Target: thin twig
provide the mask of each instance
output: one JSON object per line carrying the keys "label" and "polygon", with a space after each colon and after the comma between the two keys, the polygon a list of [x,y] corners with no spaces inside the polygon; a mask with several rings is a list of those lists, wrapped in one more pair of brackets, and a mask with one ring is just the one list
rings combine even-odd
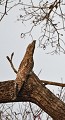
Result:
{"label": "thin twig", "polygon": [[2,20],[5,15],[7,15],[7,8],[8,0],[6,0],[4,13],[3,14],[0,19],[0,22]]}
{"label": "thin twig", "polygon": [[11,57],[10,59],[9,56],[6,56],[6,57],[10,64],[14,72],[17,74],[17,71],[14,66],[12,60],[14,53],[13,54],[12,52]]}
{"label": "thin twig", "polygon": [[40,82],[45,84],[46,85],[53,85],[63,87],[65,87],[65,84],[64,83],[52,82],[52,81],[40,80]]}

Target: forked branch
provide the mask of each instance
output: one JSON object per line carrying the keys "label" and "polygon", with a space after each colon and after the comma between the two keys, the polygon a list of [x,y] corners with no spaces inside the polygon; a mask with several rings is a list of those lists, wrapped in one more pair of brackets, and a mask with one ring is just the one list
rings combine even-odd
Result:
{"label": "forked branch", "polygon": [[[49,89],[45,87],[45,85],[44,84],[42,84],[42,81],[40,81],[40,79],[38,77],[34,72],[31,72],[31,74],[28,75],[27,79],[25,79],[25,81],[23,81],[24,85],[23,86],[21,85],[20,94],[17,95],[17,92],[19,93],[17,90],[18,90],[17,87],[15,83],[16,83],[16,79],[15,80],[10,80],[10,81],[0,82],[0,103],[7,103],[7,102],[26,102],[28,101],[37,104],[41,109],[44,110],[49,116],[51,116],[54,120],[65,120],[65,103],[63,102],[57,97]],[[25,62],[23,62],[23,65],[25,65],[24,68],[22,69],[22,67],[19,68],[22,69],[22,72],[20,72],[21,73],[24,75],[24,73],[26,72],[26,69],[25,69],[25,72],[23,71],[24,68],[26,68],[26,65],[27,65],[27,70],[29,66],[29,61],[28,64],[24,64]],[[10,62],[12,68],[13,68],[13,63],[12,63],[12,59],[14,54],[13,53],[11,54],[11,58],[7,57],[8,60]],[[24,57],[23,60],[26,60],[27,59],[26,57],[28,57],[29,58],[30,56],[28,56],[28,55],[31,55],[31,54],[28,54],[29,51],[26,51],[26,53]],[[17,77],[17,80],[19,81],[19,78],[21,76]],[[34,44],[34,42],[32,42],[31,44],[28,45]],[[34,51],[34,45],[33,45],[33,51]],[[30,72],[30,70],[33,70],[29,68],[29,72]],[[28,46],[27,50],[28,50],[29,47],[31,46]],[[32,52],[32,54],[34,53],[31,51],[30,52]],[[20,79],[22,81],[23,79]],[[26,55],[27,53],[28,55]],[[26,78],[26,76],[24,76]],[[28,74],[28,71],[27,71]],[[30,49],[29,49],[30,50]],[[32,50],[32,49],[31,50]],[[26,58],[26,59],[25,58]],[[19,71],[18,71],[19,72]],[[17,73],[18,74],[18,73]],[[20,84],[20,83],[19,84]]]}
{"label": "forked branch", "polygon": [[[40,80],[40,84],[41,83],[45,85],[53,85],[63,87],[65,87],[65,84],[64,83],[54,82],[46,80]],[[14,53],[11,54],[11,58],[8,56],[5,57],[8,59],[8,60],[11,66],[11,67],[16,74],[17,74],[17,70],[16,70],[12,61]]]}

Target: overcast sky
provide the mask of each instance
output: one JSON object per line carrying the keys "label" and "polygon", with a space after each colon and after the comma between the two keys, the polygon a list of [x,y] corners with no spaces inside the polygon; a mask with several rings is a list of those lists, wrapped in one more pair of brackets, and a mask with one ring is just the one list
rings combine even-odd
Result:
{"label": "overcast sky", "polygon": [[[14,53],[13,62],[16,69],[18,69],[18,67],[25,53],[27,45],[32,42],[32,40],[30,36],[29,35],[26,39],[22,39],[21,36],[20,36],[23,31],[26,31],[24,30],[30,27],[30,26],[28,23],[27,26],[23,25],[22,23],[17,21],[17,19],[19,15],[19,10],[18,6],[16,10],[16,7],[10,11],[7,16],[6,15],[0,23],[0,81],[8,80],[12,80],[13,78],[13,81],[16,77],[16,75],[13,71],[7,59],[6,58],[7,54],[9,57],[13,51]],[[39,29],[36,29],[35,33],[33,30],[33,35],[34,37],[32,38],[36,39],[36,46],[34,54],[34,69],[33,67],[34,72],[38,75],[39,74],[39,76],[40,79],[44,80],[48,80],[58,82],[62,82],[61,79],[62,79],[65,84],[65,54],[61,53],[60,55],[53,54],[55,55],[46,54],[47,51],[45,51],[42,49],[38,47],[38,41]],[[52,91],[55,90],[57,88],[56,86],[54,90],[54,87],[53,86],[49,86],[49,87]],[[41,71],[39,70],[42,70],[40,74],[39,73]],[[64,39],[65,41],[65,38],[63,38]]]}
{"label": "overcast sky", "polygon": [[[21,38],[20,35],[23,31],[23,30],[27,29],[25,28],[27,27],[20,22],[17,22],[17,20],[19,13],[19,8],[15,8],[9,12],[7,16],[6,15],[0,23],[0,80],[4,80],[15,79],[16,77],[16,75],[11,68],[9,63],[6,58],[7,54],[9,57],[13,51],[15,53],[14,55],[13,62],[16,69],[18,69],[19,64],[23,57],[27,46],[30,42],[32,42],[31,38],[28,35],[28,38],[24,39]],[[62,78],[64,83],[65,81],[65,55],[61,53],[60,55],[53,55],[47,54],[45,53],[47,52],[42,49],[38,47],[38,42],[37,37],[38,39],[38,33],[36,32],[40,32],[38,30],[35,32],[33,32],[34,38],[35,39],[37,40],[36,45],[36,47],[34,55],[34,60],[35,64],[34,65],[34,70],[37,75],[40,71],[42,68],[42,70],[39,76],[40,79],[44,79],[54,81],[61,82],[61,78]],[[27,26],[28,28],[28,25]]]}

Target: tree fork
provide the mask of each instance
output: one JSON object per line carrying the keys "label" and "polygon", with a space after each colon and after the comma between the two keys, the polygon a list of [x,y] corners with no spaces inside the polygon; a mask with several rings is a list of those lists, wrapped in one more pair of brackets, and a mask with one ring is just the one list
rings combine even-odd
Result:
{"label": "tree fork", "polygon": [[6,81],[2,82],[0,82],[0,103],[15,102],[25,102],[29,101],[34,103],[36,104],[42,109],[55,120],[65,120],[65,103],[64,103],[57,97],[47,88],[42,84],[41,85],[39,78],[35,75],[37,74],[33,73],[29,76],[29,78],[25,84],[23,90],[21,92],[20,96],[16,96],[18,97],[14,100],[13,99],[13,95],[16,94],[15,85],[15,80]]}
{"label": "tree fork", "polygon": [[[31,71],[31,75],[30,73],[28,77],[23,83],[23,87],[21,84],[21,88],[18,95],[17,92],[17,88],[16,79],[14,80],[10,80],[2,82],[0,82],[0,103],[16,102],[32,102],[36,104],[49,115],[55,120],[65,120],[65,103],[64,103],[57,97],[47,88],[46,89],[45,84],[42,83],[40,79],[39,81],[38,75],[37,77],[35,73]],[[14,69],[14,67],[12,61],[13,56],[13,52],[11,55],[11,60],[8,56],[7,58],[9,61],[11,65],[11,66],[16,73],[18,72]],[[29,73],[31,69],[32,71],[32,67],[30,70],[29,65],[27,65],[27,67],[25,65],[24,68],[26,67],[26,69],[22,70],[22,72],[22,74],[28,72],[27,69],[29,69]],[[28,54],[28,56],[27,55],[27,51],[26,50],[26,55],[27,57],[25,57],[24,56],[24,60],[25,60],[30,57],[29,55],[31,55],[31,54]],[[32,44],[29,45],[33,45],[32,48],[33,46],[32,53],[32,58],[33,58],[34,47],[33,43],[34,42],[33,40]],[[21,76],[17,77],[17,81],[20,81],[18,80],[22,81],[22,78],[19,77]],[[26,62],[23,62],[23,66],[24,64]],[[25,76],[24,76],[25,78],[27,77]],[[27,63],[29,64],[29,62]],[[28,48],[27,49],[28,51]],[[29,51],[30,53],[30,50]],[[22,69],[22,66],[21,68]]]}

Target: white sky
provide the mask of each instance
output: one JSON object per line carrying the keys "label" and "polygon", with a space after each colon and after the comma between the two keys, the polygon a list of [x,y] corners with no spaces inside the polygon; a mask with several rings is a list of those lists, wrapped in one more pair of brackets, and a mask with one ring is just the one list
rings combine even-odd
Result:
{"label": "white sky", "polygon": [[[16,77],[16,76],[12,69],[11,68],[9,63],[6,58],[7,54],[9,57],[13,51],[15,53],[14,56],[13,61],[16,69],[18,69],[18,67],[22,58],[23,58],[25,51],[25,50],[27,46],[31,41],[31,38],[28,36],[29,37],[23,40],[20,36],[20,35],[24,30],[25,32],[26,27],[24,25],[23,26],[21,22],[17,22],[17,20],[19,13],[19,8],[16,9],[16,7],[10,11],[7,16],[6,15],[0,23],[0,80],[2,80],[15,79]],[[40,79],[44,79],[54,81],[61,82],[61,78],[62,78],[64,83],[65,81],[65,55],[61,53],[60,55],[49,55],[44,53],[47,51],[44,51],[40,48],[38,48],[38,41],[37,39],[38,35],[39,29],[37,29],[36,32],[33,32],[34,38],[35,39],[37,40],[35,52],[34,55],[34,63],[35,61],[34,70],[35,72],[38,76],[38,74],[42,68],[42,71],[39,76]],[[28,25],[27,26],[28,28]]]}
{"label": "white sky", "polygon": [[[8,15],[4,17],[4,18],[0,23],[0,81],[14,79],[16,78],[16,75],[11,68],[9,63],[7,59],[6,58],[7,54],[9,57],[13,51],[15,53],[14,55],[13,62],[16,69],[18,69],[18,67],[22,58],[23,58],[27,45],[31,42],[31,38],[29,36],[28,38],[23,40],[20,36],[20,35],[23,31],[25,28],[22,24],[21,22],[17,22],[17,18],[19,14],[19,13],[18,9],[14,8],[14,10],[11,10],[8,14]],[[44,79],[58,82],[61,82],[61,78],[62,78],[64,83],[65,83],[65,54],[55,55],[45,54],[46,51],[42,51],[44,50],[40,48],[38,48],[38,41],[37,38],[38,34],[36,30],[36,33],[32,33],[34,34],[34,39],[36,39],[37,40],[34,56],[34,70],[37,75],[40,71],[42,68],[42,71],[39,76],[40,79]],[[48,86],[50,87],[53,91],[53,87]]]}

